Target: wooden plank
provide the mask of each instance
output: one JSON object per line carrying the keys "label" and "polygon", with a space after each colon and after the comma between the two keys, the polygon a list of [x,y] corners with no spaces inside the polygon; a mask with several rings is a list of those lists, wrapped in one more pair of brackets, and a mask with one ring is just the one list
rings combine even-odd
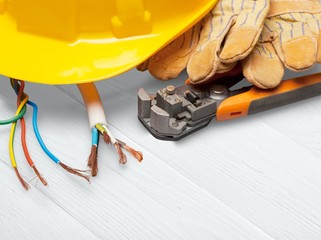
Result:
{"label": "wooden plank", "polygon": [[[91,186],[82,180],[67,174],[54,164],[41,152],[31,131],[31,113],[30,108],[26,117],[28,124],[30,151],[51,186],[45,188],[32,182],[35,190],[25,195],[41,192],[42,196],[46,196],[49,202],[53,202],[82,225],[100,238],[107,239],[171,239],[220,238],[233,239],[237,238],[250,239],[271,239],[266,233],[207,192],[170,167],[136,143],[137,135],[132,140],[112,126],[114,134],[136,148],[143,150],[145,154],[145,161],[141,164],[130,158],[127,166],[120,166],[117,162],[117,156],[111,148],[102,144],[100,148],[100,169],[99,176],[93,180]],[[78,168],[85,168],[90,144],[90,132],[88,128],[85,108],[67,95],[54,87],[32,84],[28,84],[27,91],[33,100],[39,104],[39,127],[45,141],[50,149],[66,163]],[[14,107],[14,101],[8,86],[4,81],[0,81],[1,89],[9,89],[2,94],[1,112],[10,112]],[[16,137],[17,157],[21,171],[27,180],[33,178],[33,174],[24,162],[18,139]],[[23,192],[16,179],[12,176],[13,186],[7,187]],[[5,146],[7,139],[1,137],[0,152],[4,154],[7,150]],[[4,199],[8,201],[15,196],[9,193]],[[3,127],[1,135],[8,134],[8,129]],[[64,225],[67,229],[73,222],[65,221]],[[4,228],[13,222],[4,222]],[[59,217],[52,215],[55,220],[59,222]],[[172,157],[171,153],[166,157]]]}
{"label": "wooden plank", "polygon": [[[296,104],[230,122],[214,123],[202,130],[179,142],[164,142],[154,139],[143,127],[136,118],[137,113],[136,94],[140,86],[152,92],[168,83],[158,82],[148,75],[132,71],[105,82],[97,83],[107,110],[110,124],[173,169],[243,216],[274,238],[279,239],[289,238],[294,239],[317,239],[321,237],[321,209],[320,205],[321,195],[320,158],[321,160],[320,141],[321,125],[320,96],[312,99]],[[71,87],[62,88],[80,101],[81,99],[75,88]],[[310,71],[298,74],[299,75],[320,71],[320,66]],[[169,83],[179,85],[184,81],[184,75],[180,80]],[[294,73],[287,72],[286,78],[292,77]]]}
{"label": "wooden plank", "polygon": [[[65,209],[61,206],[58,205],[43,194],[41,186],[38,184],[37,189],[33,189],[28,192],[24,191],[20,186],[13,170],[4,161],[4,155],[1,151],[0,158],[0,187],[1,191],[0,206],[0,238],[3,239],[83,239],[99,239],[99,237],[76,219]],[[34,180],[31,184],[35,184]]]}

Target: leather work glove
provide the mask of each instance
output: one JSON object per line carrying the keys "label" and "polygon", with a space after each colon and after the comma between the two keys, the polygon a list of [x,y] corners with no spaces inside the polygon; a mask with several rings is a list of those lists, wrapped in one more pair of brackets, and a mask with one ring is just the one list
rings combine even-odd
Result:
{"label": "leather work glove", "polygon": [[136,68],[141,71],[148,70],[155,77],[162,80],[168,80],[177,77],[186,67],[191,83],[195,84],[209,80],[216,72],[226,72],[233,68],[238,60],[245,58],[252,50],[256,43],[261,33],[264,20],[269,10],[269,0],[221,0],[208,15],[203,18],[199,23],[161,50],[144,63]]}
{"label": "leather work glove", "polygon": [[301,71],[309,69],[317,62],[321,62],[320,39],[321,13],[321,5],[319,0],[270,0],[270,11],[265,21],[263,30],[259,40],[252,53],[247,58],[242,61],[244,76],[253,84],[261,88],[273,88],[279,84],[284,74],[284,67],[296,71]]}

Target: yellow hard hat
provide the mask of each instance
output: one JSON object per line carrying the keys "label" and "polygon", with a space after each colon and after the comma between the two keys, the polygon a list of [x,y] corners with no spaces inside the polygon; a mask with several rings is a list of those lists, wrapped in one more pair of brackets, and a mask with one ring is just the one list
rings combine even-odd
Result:
{"label": "yellow hard hat", "polygon": [[48,84],[71,84],[90,82],[115,76],[136,66],[145,60],[162,47],[202,18],[215,5],[218,0],[87,0],[0,0],[0,74],[23,80]]}

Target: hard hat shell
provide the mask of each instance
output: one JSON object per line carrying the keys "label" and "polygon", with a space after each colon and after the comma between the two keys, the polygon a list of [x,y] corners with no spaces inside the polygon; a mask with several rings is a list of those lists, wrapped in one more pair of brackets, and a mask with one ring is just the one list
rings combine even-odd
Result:
{"label": "hard hat shell", "polygon": [[109,78],[124,72],[141,63],[162,47],[202,18],[216,4],[217,0],[94,0],[0,0],[0,74],[27,81],[49,84],[72,84],[88,82]]}

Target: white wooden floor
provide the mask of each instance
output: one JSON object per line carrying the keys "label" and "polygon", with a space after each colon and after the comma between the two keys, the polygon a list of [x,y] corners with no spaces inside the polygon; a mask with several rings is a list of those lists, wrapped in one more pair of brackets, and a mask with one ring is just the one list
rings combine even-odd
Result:
{"label": "white wooden floor", "polygon": [[[15,147],[20,171],[33,187],[28,193],[21,187],[9,163],[8,148],[9,126],[0,126],[0,239],[198,239],[321,239],[321,96],[298,103],[242,119],[219,123],[213,122],[206,128],[178,142],[164,142],[153,138],[137,120],[137,91],[141,86],[152,92],[168,84],[154,80],[147,74],[133,70],[118,77],[97,84],[103,99],[112,131],[116,136],[144,153],[144,161],[140,164],[129,156],[127,166],[120,166],[112,148],[101,143],[99,154],[99,174],[90,184],[66,173],[43,154],[34,137],[31,120],[32,112],[30,107],[26,116],[28,127],[28,140],[31,153],[38,167],[49,183],[49,187],[44,187],[34,179],[34,174],[25,162],[20,143],[20,137],[16,137]],[[26,91],[32,100],[39,104],[39,128],[48,147],[63,161],[77,168],[85,168],[91,141],[86,112],[76,86],[52,86],[27,84]],[[13,115],[15,108],[15,96],[7,80],[1,76],[0,83],[0,114],[2,119]],[[181,85],[186,75],[171,84]],[[321,71],[320,67],[309,72]],[[287,73],[287,77],[299,74]]]}

